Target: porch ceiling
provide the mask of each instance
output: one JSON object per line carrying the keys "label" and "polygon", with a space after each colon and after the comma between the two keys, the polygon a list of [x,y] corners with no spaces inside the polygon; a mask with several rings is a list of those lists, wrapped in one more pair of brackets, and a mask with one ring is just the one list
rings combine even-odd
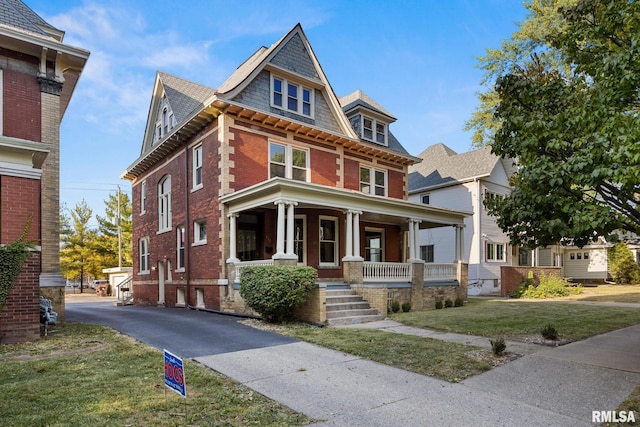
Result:
{"label": "porch ceiling", "polygon": [[297,202],[297,208],[314,208],[333,209],[342,211],[353,210],[362,212],[361,220],[379,223],[404,225],[408,219],[414,219],[421,220],[420,228],[431,228],[463,224],[465,217],[471,216],[472,212],[449,209],[402,200],[364,194],[356,191],[323,186],[310,183],[279,178],[275,178],[221,197],[220,201],[227,207],[228,213],[238,213],[257,208],[268,208],[275,209],[275,202],[282,200]]}

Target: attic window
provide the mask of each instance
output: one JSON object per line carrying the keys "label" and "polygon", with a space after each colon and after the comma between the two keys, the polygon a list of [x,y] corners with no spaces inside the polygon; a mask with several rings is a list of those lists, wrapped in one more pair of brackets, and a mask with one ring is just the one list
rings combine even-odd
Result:
{"label": "attic window", "polygon": [[387,146],[387,126],[386,124],[366,116],[362,116],[362,138],[366,140]]}
{"label": "attic window", "polygon": [[271,75],[271,106],[282,109],[308,117],[313,117],[314,113],[313,106],[313,101],[314,91],[295,82],[279,77]]}

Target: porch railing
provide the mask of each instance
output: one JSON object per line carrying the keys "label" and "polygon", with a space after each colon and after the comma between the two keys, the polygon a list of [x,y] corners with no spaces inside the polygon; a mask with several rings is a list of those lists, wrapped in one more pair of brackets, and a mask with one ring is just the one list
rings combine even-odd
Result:
{"label": "porch railing", "polygon": [[266,260],[261,260],[247,261],[239,262],[234,264],[234,283],[240,283],[241,276],[242,272],[246,267],[263,266],[269,266],[275,264],[271,258]]}
{"label": "porch railing", "polygon": [[424,281],[427,282],[432,281],[453,280],[457,280],[457,268],[456,264],[443,264],[425,263],[424,274]]}
{"label": "porch railing", "polygon": [[410,263],[373,262],[368,262],[364,261],[363,266],[364,270],[363,275],[364,282],[389,282],[402,283],[411,282],[412,274],[412,268]]}

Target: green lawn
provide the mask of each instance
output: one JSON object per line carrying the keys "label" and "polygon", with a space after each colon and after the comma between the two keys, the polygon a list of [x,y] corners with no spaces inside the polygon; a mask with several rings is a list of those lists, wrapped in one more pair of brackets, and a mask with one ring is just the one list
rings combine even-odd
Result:
{"label": "green lawn", "polygon": [[507,339],[517,339],[534,335],[539,336],[542,328],[549,324],[555,327],[563,340],[578,340],[634,324],[640,323],[640,308],[607,307],[553,302],[543,300],[535,301],[507,300],[484,300],[470,298],[468,303],[462,307],[392,314],[390,318],[407,325],[459,333],[491,337],[503,336]]}
{"label": "green lawn", "polygon": [[[311,420],[193,361],[185,360],[185,374],[187,382],[187,400],[164,387],[163,352],[139,343],[110,329],[94,325],[69,324],[55,328],[55,332],[35,343],[0,346],[0,425],[5,426],[166,426],[189,425],[226,426],[295,426],[308,424]],[[11,360],[17,357],[48,355],[53,353],[58,356],[28,360]],[[97,351],[84,353],[76,351],[96,347]],[[170,415],[182,412],[186,417]]]}

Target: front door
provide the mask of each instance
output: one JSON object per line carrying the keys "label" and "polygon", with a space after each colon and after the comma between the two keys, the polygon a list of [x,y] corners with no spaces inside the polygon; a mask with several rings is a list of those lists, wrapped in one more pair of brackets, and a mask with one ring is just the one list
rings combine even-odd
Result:
{"label": "front door", "polygon": [[237,223],[237,257],[242,261],[260,260],[265,258],[262,249],[263,242],[262,234],[263,226],[263,219],[261,214],[243,213],[239,215]]}
{"label": "front door", "polygon": [[384,230],[380,229],[365,229],[365,261],[376,262],[384,262]]}

